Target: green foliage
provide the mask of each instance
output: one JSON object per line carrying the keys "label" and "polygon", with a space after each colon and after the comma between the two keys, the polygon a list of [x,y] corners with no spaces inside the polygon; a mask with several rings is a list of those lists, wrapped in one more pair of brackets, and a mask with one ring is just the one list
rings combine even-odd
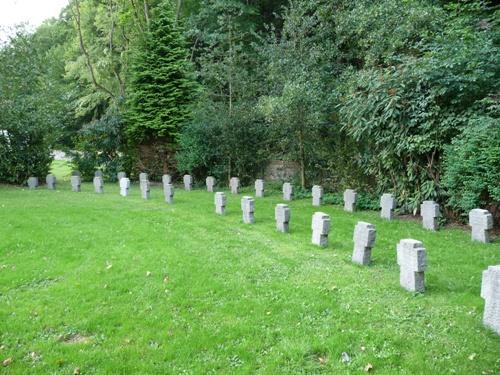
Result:
{"label": "green foliage", "polygon": [[448,17],[443,32],[427,43],[414,44],[415,53],[399,57],[400,63],[386,67],[371,67],[360,70],[347,70],[343,77],[339,114],[344,128],[361,146],[366,157],[365,164],[366,170],[376,178],[379,191],[394,189],[403,210],[415,212],[423,199],[444,199],[440,178],[442,171],[441,159],[444,149],[466,124],[471,114],[470,109],[478,101],[497,90],[499,68],[497,62],[500,55],[494,41],[494,33],[478,29],[468,16],[457,17],[453,15]]}
{"label": "green foliage", "polygon": [[14,183],[24,183],[29,176],[45,177],[52,159],[50,152],[59,132],[61,118],[58,114],[60,109],[58,98],[51,96],[58,91],[52,92],[47,72],[53,62],[51,57],[43,53],[41,41],[20,28],[8,45],[0,49],[0,181]]}
{"label": "green foliage", "polygon": [[111,107],[104,116],[86,125],[78,132],[75,140],[75,144],[78,151],[72,153],[73,161],[76,167],[82,174],[83,179],[90,180],[94,177],[94,173],[96,169],[100,169],[108,180],[115,181],[117,172],[130,169],[130,163],[128,160],[127,155],[120,152],[123,143],[121,137],[121,131],[122,123],[120,115],[116,107]]}
{"label": "green foliage", "polygon": [[187,52],[181,31],[175,23],[174,14],[169,4],[165,2],[155,8],[149,31],[135,48],[130,69],[129,85],[127,90],[125,135],[135,144],[154,138],[165,138],[172,144],[178,137],[181,125],[189,118],[189,106],[193,98],[195,87],[194,81],[189,77],[189,66],[187,60]]}
{"label": "green foliage", "polygon": [[476,116],[469,120],[463,131],[445,150],[443,183],[449,197],[448,203],[451,208],[459,212],[467,213],[471,209],[479,207],[489,207],[492,212],[497,213],[500,203],[500,121],[498,117]]}

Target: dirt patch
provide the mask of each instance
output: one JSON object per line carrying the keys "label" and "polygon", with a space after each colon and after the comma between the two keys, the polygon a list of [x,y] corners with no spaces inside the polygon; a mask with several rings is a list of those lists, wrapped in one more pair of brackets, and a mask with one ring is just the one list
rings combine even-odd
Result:
{"label": "dirt patch", "polygon": [[66,334],[59,337],[59,341],[68,344],[85,344],[90,342],[91,341],[91,337],[90,336],[86,336],[79,333],[69,333],[71,334]]}

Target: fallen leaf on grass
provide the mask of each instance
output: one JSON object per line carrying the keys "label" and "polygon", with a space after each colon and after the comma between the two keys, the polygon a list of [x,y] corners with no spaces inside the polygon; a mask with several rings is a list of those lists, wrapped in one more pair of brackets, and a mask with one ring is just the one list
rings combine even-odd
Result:
{"label": "fallen leaf on grass", "polygon": [[106,268],[108,271],[111,267],[112,269],[112,263],[108,262],[106,262]]}
{"label": "fallen leaf on grass", "polygon": [[11,358],[8,358],[4,360],[3,359],[2,365],[5,367],[9,366],[13,361],[14,360],[10,357]]}
{"label": "fallen leaf on grass", "polygon": [[318,357],[318,360],[321,365],[323,365],[327,364],[328,360],[328,358],[324,357]]}
{"label": "fallen leaf on grass", "polygon": [[73,371],[72,375],[80,375],[81,373],[80,369],[79,368],[75,368]]}
{"label": "fallen leaf on grass", "polygon": [[364,367],[364,371],[367,372],[369,372],[373,370],[373,365],[370,363],[369,363]]}
{"label": "fallen leaf on grass", "polygon": [[169,281],[169,276],[165,276],[163,280],[164,283],[168,283]]}
{"label": "fallen leaf on grass", "polygon": [[476,353],[473,353],[467,358],[472,361],[475,359],[476,355]]}
{"label": "fallen leaf on grass", "polygon": [[146,274],[147,277],[151,276],[151,272],[149,271],[147,271]]}

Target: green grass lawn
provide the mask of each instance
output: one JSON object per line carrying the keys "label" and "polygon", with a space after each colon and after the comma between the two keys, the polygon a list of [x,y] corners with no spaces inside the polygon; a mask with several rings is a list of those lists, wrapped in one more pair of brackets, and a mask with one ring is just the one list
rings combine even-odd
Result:
{"label": "green grass lawn", "polygon": [[[221,217],[214,214],[213,194],[198,190],[190,192],[176,191],[175,205],[167,206],[159,186],[152,188],[152,200],[141,201],[137,185],[132,185],[130,198],[119,197],[117,184],[106,184],[104,195],[95,195],[91,184],[83,184],[81,193],[71,193],[68,182],[60,184],[57,191],[0,186],[0,361],[12,358],[12,364],[0,367],[0,374],[70,374],[78,367],[82,374],[240,374],[362,373],[369,363],[376,374],[492,374],[500,372],[500,337],[482,326],[483,301],[480,296],[481,273],[489,265],[500,264],[500,242],[487,245],[470,242],[470,233],[459,229],[426,232],[417,221],[381,221],[376,212],[344,213],[340,207],[325,206],[320,209],[333,217],[329,246],[324,249],[310,245],[312,207],[309,199],[292,202],[291,234],[275,232],[273,207],[282,200],[277,194],[256,201],[256,225],[241,224],[240,196],[228,195],[227,216]],[[396,243],[405,237],[422,240],[427,250],[426,294],[409,294],[399,286],[399,269],[396,263]],[[377,226],[377,238],[370,268],[351,264],[353,228],[358,220],[369,221]],[[341,362],[342,351],[350,355],[350,363]]]}

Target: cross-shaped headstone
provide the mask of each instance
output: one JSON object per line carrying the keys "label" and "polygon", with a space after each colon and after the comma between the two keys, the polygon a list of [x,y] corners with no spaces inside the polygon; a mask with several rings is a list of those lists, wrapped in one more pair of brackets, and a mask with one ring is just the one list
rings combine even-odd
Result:
{"label": "cross-shaped headstone", "polygon": [[214,190],[215,182],[215,178],[211,176],[208,176],[206,179],[206,187],[208,192],[213,192]]}
{"label": "cross-shaped headstone", "polygon": [[276,227],[278,231],[285,233],[289,232],[290,210],[289,206],[285,204],[277,204],[275,208],[275,213]]}
{"label": "cross-shaped headstone", "polygon": [[81,179],[80,175],[72,175],[71,178],[71,183],[72,191],[75,192],[80,192],[81,190]]}
{"label": "cross-shaped headstone", "polygon": [[354,248],[352,257],[352,261],[359,264],[364,265],[369,265],[371,261],[371,252],[375,242],[376,236],[376,231],[375,226],[369,223],[365,222],[358,222],[355,228],[353,238],[354,244]]}
{"label": "cross-shaped headstone", "polygon": [[343,195],[344,203],[344,211],[350,212],[354,212],[356,207],[357,195],[356,191],[351,189],[346,189]]}
{"label": "cross-shaped headstone", "polygon": [[320,206],[322,205],[323,195],[323,189],[322,187],[318,185],[314,185],[312,188],[312,205],[315,206]]}
{"label": "cross-shaped headstone", "polygon": [[240,181],[238,177],[232,177],[230,180],[230,190],[232,194],[239,194],[240,185]]}
{"label": "cross-shaped headstone", "polygon": [[425,290],[424,273],[427,267],[426,251],[421,242],[413,239],[402,239],[397,246],[397,262],[400,267],[400,285],[405,289],[412,292],[424,292]]}
{"label": "cross-shaped headstone", "polygon": [[438,229],[438,218],[440,214],[439,204],[433,201],[425,201],[421,204],[420,208],[422,219],[423,228],[434,231]]}
{"label": "cross-shaped headstone", "polygon": [[225,213],[226,201],[226,197],[225,193],[221,192],[216,192],[215,195],[214,200],[216,213],[220,215],[224,215]]}
{"label": "cross-shaped headstone", "polygon": [[484,325],[494,330],[498,334],[500,335],[500,265],[493,266],[489,266],[487,270],[483,271],[482,276],[481,293],[481,297],[485,300],[485,304],[483,316],[483,321]]}
{"label": "cross-shaped headstone", "polygon": [[264,180],[260,179],[258,179],[255,181],[255,185],[256,197],[260,197],[260,198],[264,197]]}
{"label": "cross-shaped headstone", "polygon": [[313,214],[311,227],[312,229],[312,243],[318,246],[325,247],[328,245],[328,237],[330,229],[331,223],[330,216],[325,213],[321,212],[316,212]]}
{"label": "cross-shaped headstone", "polygon": [[253,224],[255,221],[254,216],[255,204],[255,199],[249,196],[243,196],[241,200],[241,207],[242,211],[243,223],[248,224]]}
{"label": "cross-shaped headstone", "polygon": [[471,227],[471,237],[473,241],[478,241],[484,243],[490,243],[490,231],[493,227],[493,218],[492,214],[488,211],[483,209],[474,209],[469,212],[469,224]]}
{"label": "cross-shaped headstone", "polygon": [[289,183],[287,182],[283,184],[283,200],[287,201],[291,201],[293,198],[293,186]]}
{"label": "cross-shaped headstone", "polygon": [[93,182],[95,193],[101,194],[104,192],[103,189],[103,180],[102,176],[96,176],[93,178]]}
{"label": "cross-shaped headstone", "polygon": [[386,219],[391,220],[393,216],[393,211],[396,207],[396,201],[393,194],[385,193],[381,196],[380,202],[381,212],[380,217]]}

